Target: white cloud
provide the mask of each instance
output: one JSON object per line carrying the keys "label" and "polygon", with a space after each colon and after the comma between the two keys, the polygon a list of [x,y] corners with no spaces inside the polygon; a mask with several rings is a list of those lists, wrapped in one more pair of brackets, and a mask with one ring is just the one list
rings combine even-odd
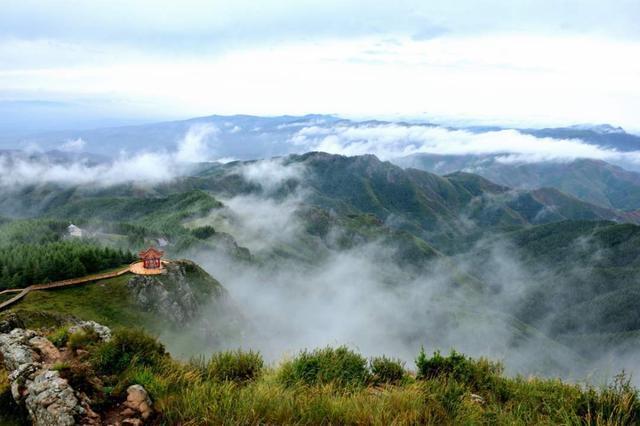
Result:
{"label": "white cloud", "polygon": [[289,180],[301,178],[305,170],[303,165],[297,163],[288,165],[285,165],[281,159],[271,159],[258,161],[251,163],[243,164],[238,171],[248,182],[261,186],[267,193],[272,193],[278,190],[285,183]]}
{"label": "white cloud", "polygon": [[[9,68],[0,71],[0,91],[39,93],[42,88],[57,88],[55,92],[98,97],[111,96],[136,100],[145,107],[161,105],[165,110],[195,115],[214,112],[224,114],[245,113],[261,115],[315,113],[332,113],[355,116],[390,116],[429,117],[441,120],[477,120],[490,123],[526,125],[573,124],[579,122],[608,122],[632,129],[639,129],[635,113],[640,107],[640,88],[637,84],[640,65],[635,59],[640,53],[640,42],[581,35],[528,35],[503,33],[483,36],[447,36],[426,40],[415,40],[403,35],[326,39],[318,41],[280,42],[264,46],[258,45],[215,54],[186,54],[177,58],[143,51],[122,53],[119,46],[81,46],[74,50],[65,44],[37,45],[37,52],[45,51],[47,57],[77,54],[61,63],[33,64],[22,59],[26,52],[14,46],[15,42],[0,39],[0,52]],[[87,62],[87,55],[96,58]]]}
{"label": "white cloud", "polygon": [[218,132],[218,129],[214,126],[210,124],[199,124],[191,127],[186,134],[183,139],[178,142],[178,149],[176,153],[176,159],[180,162],[200,162],[208,160],[210,152],[207,144],[207,140]]}
{"label": "white cloud", "polygon": [[[77,161],[60,163],[52,161],[44,154],[31,157],[27,156],[6,154],[0,156],[0,187],[17,187],[48,182],[69,185],[111,185],[129,182],[156,183],[167,181],[186,173],[193,161],[206,161],[209,157],[205,139],[214,134],[216,129],[212,126],[194,126],[188,130],[185,136],[178,144],[178,149],[174,152],[143,152],[132,155],[123,151],[116,159],[109,163],[89,164],[84,161]],[[82,138],[67,142],[67,151],[81,149],[84,145]]]}
{"label": "white cloud", "polygon": [[374,154],[382,159],[392,159],[420,153],[448,155],[483,154],[510,154],[499,158],[502,162],[568,161],[577,158],[587,158],[607,160],[624,160],[640,164],[640,152],[620,152],[589,144],[577,139],[540,138],[522,133],[516,130],[505,130],[476,133],[464,130],[452,130],[435,126],[386,124],[378,125],[339,125],[332,127],[307,127],[302,129],[293,136],[292,143],[309,149],[350,156],[368,154]]}
{"label": "white cloud", "polygon": [[85,142],[82,138],[78,138],[76,139],[72,139],[65,142],[60,146],[60,150],[68,152],[81,152],[84,148],[86,145],[86,140]]}

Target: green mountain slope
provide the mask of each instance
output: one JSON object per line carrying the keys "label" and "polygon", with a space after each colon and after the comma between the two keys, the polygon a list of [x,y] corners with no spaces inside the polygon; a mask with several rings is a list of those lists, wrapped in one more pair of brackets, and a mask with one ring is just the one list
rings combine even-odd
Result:
{"label": "green mountain slope", "polygon": [[494,182],[513,188],[529,190],[548,187],[556,189],[586,202],[609,209],[628,210],[640,209],[640,174],[622,168],[599,160],[581,159],[570,161],[524,162],[500,161],[500,155],[487,155],[481,156],[465,155],[461,156],[422,154],[417,154],[412,156],[397,160],[398,164],[440,174],[446,174],[462,170],[480,175]]}
{"label": "green mountain slope", "polygon": [[[577,222],[573,221],[549,224],[516,231],[509,235],[523,261],[537,272],[535,284],[527,289],[515,313],[522,321],[545,329],[550,336],[571,345],[586,356],[597,356],[605,347],[614,352],[621,343],[625,350],[640,350],[640,314],[636,308],[640,303],[640,227],[629,224],[615,224],[608,222]],[[609,344],[604,347],[594,343],[608,338]],[[597,340],[589,341],[589,336]]]}

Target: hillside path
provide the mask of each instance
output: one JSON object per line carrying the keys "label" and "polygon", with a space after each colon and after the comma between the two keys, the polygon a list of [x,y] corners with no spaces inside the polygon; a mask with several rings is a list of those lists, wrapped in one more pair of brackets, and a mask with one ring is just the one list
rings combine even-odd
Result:
{"label": "hillside path", "polygon": [[45,290],[71,286],[120,276],[130,272],[130,266],[117,271],[89,275],[82,277],[64,280],[43,284],[35,284],[22,289],[10,289],[0,292],[0,295],[10,293],[18,293],[17,295],[1,303],[0,304],[0,311],[15,303],[25,297],[30,291],[37,290]]}

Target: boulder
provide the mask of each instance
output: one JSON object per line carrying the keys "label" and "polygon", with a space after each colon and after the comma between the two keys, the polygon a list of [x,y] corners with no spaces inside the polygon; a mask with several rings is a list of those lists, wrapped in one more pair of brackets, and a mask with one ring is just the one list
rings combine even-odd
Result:
{"label": "boulder", "polygon": [[27,395],[25,399],[25,406],[34,425],[51,426],[71,426],[76,424],[76,420],[80,415],[84,414],[84,410],[74,392],[74,391],[65,379],[61,378],[57,371],[47,370],[42,370],[34,377],[32,382],[26,385],[27,391]]}
{"label": "boulder", "polygon": [[[61,353],[49,340],[34,331],[17,328],[8,333],[0,334],[0,358],[9,372],[12,396],[17,403],[24,406],[33,424],[39,426],[69,426],[77,424],[96,425],[101,423],[100,416],[91,409],[89,400],[85,394],[74,390],[58,371],[52,370],[51,366],[61,359]],[[108,328],[93,322],[88,322],[78,326],[90,326],[102,339],[111,339],[111,332]],[[141,415],[145,412],[144,402],[138,404]]]}
{"label": "boulder", "polygon": [[74,325],[67,330],[71,334],[88,329],[93,330],[99,337],[103,341],[107,341],[111,340],[112,335],[111,330],[107,327],[100,324],[94,321],[83,321]]}
{"label": "boulder", "polygon": [[477,394],[472,393],[468,396],[470,396],[471,401],[478,404],[483,405],[485,404],[485,399],[481,396]]}
{"label": "boulder", "polygon": [[40,336],[35,336],[28,341],[32,349],[39,355],[41,362],[48,365],[52,365],[56,362],[60,360],[61,356],[60,352],[51,341],[44,337]]}
{"label": "boulder", "polygon": [[148,419],[153,412],[152,406],[152,402],[146,390],[140,385],[131,385],[127,390],[127,399],[124,405],[126,407],[123,413],[128,409],[132,410],[138,414],[144,420]]}
{"label": "boulder", "polygon": [[41,361],[39,356],[31,347],[30,340],[37,335],[33,330],[15,329],[6,334],[0,334],[0,353],[5,366],[10,371],[16,370],[21,364],[29,364]]}

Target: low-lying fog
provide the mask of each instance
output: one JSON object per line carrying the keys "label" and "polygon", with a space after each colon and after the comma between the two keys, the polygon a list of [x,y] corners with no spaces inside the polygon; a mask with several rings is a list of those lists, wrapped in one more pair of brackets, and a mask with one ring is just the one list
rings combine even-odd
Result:
{"label": "low-lying fog", "polygon": [[[523,265],[513,247],[504,241],[482,241],[466,255],[435,260],[421,273],[400,267],[392,259],[395,248],[377,241],[346,250],[328,249],[323,245],[313,262],[291,259],[274,259],[273,252],[280,248],[299,246],[304,236],[303,225],[295,211],[305,200],[304,189],[276,202],[269,194],[277,189],[279,176],[291,177],[292,170],[282,170],[280,163],[272,162],[258,170],[254,166],[244,174],[265,183],[265,196],[241,196],[223,200],[227,206],[223,215],[213,213],[211,219],[217,229],[230,232],[242,246],[248,247],[256,257],[264,260],[250,265],[233,259],[220,252],[203,252],[187,253],[226,287],[250,324],[241,340],[232,339],[226,346],[258,349],[272,362],[305,348],[346,344],[369,356],[384,354],[402,358],[410,368],[421,346],[430,351],[455,349],[473,356],[486,356],[504,362],[509,373],[559,375],[576,380],[601,380],[623,370],[637,372],[637,364],[632,357],[609,356],[603,363],[590,364],[568,348],[544,337],[545,329],[533,330],[507,314],[527,291],[535,286],[541,272],[533,272]],[[491,295],[478,291],[480,283],[469,276],[491,276]],[[475,252],[489,253],[481,272],[473,258]],[[342,230],[334,228],[334,236],[338,236]],[[604,353],[607,348],[593,348]]]}

